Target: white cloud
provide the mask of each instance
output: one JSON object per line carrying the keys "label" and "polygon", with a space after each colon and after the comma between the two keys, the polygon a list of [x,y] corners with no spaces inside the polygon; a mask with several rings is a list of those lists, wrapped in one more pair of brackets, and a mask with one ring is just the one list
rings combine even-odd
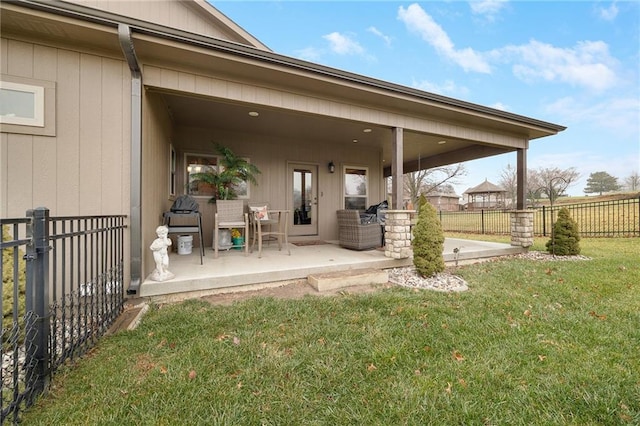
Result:
{"label": "white cloud", "polygon": [[537,80],[558,81],[580,86],[596,91],[603,91],[615,86],[618,82],[614,67],[617,61],[610,56],[607,44],[601,41],[582,41],[572,48],[561,48],[537,41],[532,39],[528,44],[516,46],[508,46],[504,48],[494,50],[490,56],[495,59],[504,60],[513,62],[513,72],[515,76],[523,80],[532,82]]}
{"label": "white cloud", "polygon": [[492,108],[503,111],[509,111],[510,108],[506,105],[500,102],[497,102],[489,106]]}
{"label": "white cloud", "polygon": [[611,21],[615,20],[617,16],[619,11],[615,1],[610,6],[606,8],[602,7],[598,7],[596,10],[600,18],[607,21]]}
{"label": "white cloud", "polygon": [[468,95],[469,91],[467,87],[461,86],[456,85],[454,81],[448,80],[441,84],[434,83],[427,80],[420,81],[414,81],[411,86],[420,90],[443,95],[453,96],[457,96],[461,97],[465,95]]}
{"label": "white cloud", "polygon": [[321,51],[313,47],[309,47],[295,51],[297,58],[308,61],[313,62],[317,62],[322,55]]}
{"label": "white cloud", "polygon": [[391,37],[384,34],[374,26],[371,26],[366,30],[377,36],[381,38],[384,42],[386,46],[390,46],[391,44]]}
{"label": "white cloud", "polygon": [[474,14],[481,15],[490,21],[494,20],[496,15],[506,6],[508,0],[474,0],[469,2],[471,10]]}
{"label": "white cloud", "polygon": [[[610,54],[608,45],[602,41],[581,41],[572,47],[558,47],[535,40],[523,45],[512,45],[486,52],[478,52],[471,48],[457,49],[445,30],[416,3],[405,8],[401,6],[398,11],[398,19],[402,21],[409,30],[415,32],[441,55],[452,61],[467,71],[491,74],[491,61],[512,63],[512,71],[517,78],[529,82],[542,81],[567,83],[571,85],[583,87],[598,92],[606,91],[619,83],[615,69],[619,63]],[[497,10],[505,3],[497,0],[492,2],[471,2],[473,8],[486,13]]]}
{"label": "white cloud", "polygon": [[323,36],[323,38],[329,42],[331,51],[340,55],[360,55],[364,54],[364,48],[356,41],[345,35],[338,32],[334,32]]}
{"label": "white cloud", "polygon": [[451,60],[466,71],[471,71],[483,73],[491,73],[491,68],[482,56],[470,48],[456,49],[454,44],[446,33],[438,23],[417,4],[412,4],[406,8],[400,7],[398,13],[398,17],[406,26],[409,30],[417,33],[440,54]]}
{"label": "white cloud", "polygon": [[541,167],[557,167],[562,170],[566,169],[568,165],[573,165],[579,173],[579,177],[568,189],[568,194],[574,196],[583,195],[590,174],[600,171],[605,171],[613,176],[618,178],[618,183],[622,183],[623,179],[633,171],[638,169],[637,159],[626,157],[615,156],[604,159],[600,153],[592,151],[573,151],[553,154],[544,154],[530,157],[528,163],[529,170]]}
{"label": "white cloud", "polygon": [[640,133],[640,100],[634,97],[610,98],[597,103],[591,103],[585,104],[572,98],[567,97],[558,100],[547,107],[547,111],[552,114],[560,116],[572,122],[589,123],[608,129],[614,134],[623,137],[637,138]]}

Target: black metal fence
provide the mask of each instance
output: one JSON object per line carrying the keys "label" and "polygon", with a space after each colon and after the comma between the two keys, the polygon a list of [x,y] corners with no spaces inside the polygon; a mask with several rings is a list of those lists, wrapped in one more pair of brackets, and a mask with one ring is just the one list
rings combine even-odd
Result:
{"label": "black metal fence", "polygon": [[[574,204],[554,205],[553,208],[546,206],[534,209],[534,234],[538,236],[546,236],[550,235],[553,223],[557,218],[559,208],[567,208],[572,218],[577,221],[582,237],[629,237],[640,236],[640,197],[625,199]],[[487,234],[510,234],[510,211],[502,210],[482,210],[480,211],[456,212],[438,212],[444,231]]]}
{"label": "black metal fence", "polygon": [[2,367],[0,374],[2,407],[1,422],[12,418],[14,423],[18,423],[20,411],[30,406],[36,397],[46,390],[52,373],[67,360],[85,353],[109,329],[123,309],[124,243],[125,216],[49,217],[48,208],[29,210],[26,218],[0,219],[2,234],[0,245],[3,261],[0,270],[2,277]]}

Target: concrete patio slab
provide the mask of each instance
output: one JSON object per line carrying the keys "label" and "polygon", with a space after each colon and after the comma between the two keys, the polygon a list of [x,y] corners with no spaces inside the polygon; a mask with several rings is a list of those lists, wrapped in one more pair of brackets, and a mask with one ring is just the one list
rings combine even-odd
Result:
{"label": "concrete patio slab", "polygon": [[[237,250],[220,251],[218,259],[214,259],[212,248],[205,249],[204,263],[200,266],[200,257],[195,247],[190,255],[180,255],[171,252],[169,270],[175,274],[175,278],[162,282],[157,282],[146,279],[141,286],[137,297],[180,299],[218,293],[260,289],[270,285],[275,286],[302,279],[306,280],[309,275],[372,268],[381,270],[412,265],[412,259],[393,259],[385,257],[383,249],[356,251],[341,248],[334,240],[320,244],[298,246],[290,244],[291,255],[284,249],[280,251],[275,243],[263,247],[262,258],[258,258],[257,252],[249,253],[246,257],[243,251]],[[524,249],[503,244],[461,239],[446,238],[443,253],[446,264],[453,265],[456,261],[460,263],[491,257],[522,253]]]}

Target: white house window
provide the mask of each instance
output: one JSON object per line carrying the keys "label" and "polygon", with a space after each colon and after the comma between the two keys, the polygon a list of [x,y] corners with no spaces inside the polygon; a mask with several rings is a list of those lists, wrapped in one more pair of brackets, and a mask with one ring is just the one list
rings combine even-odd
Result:
{"label": "white house window", "polygon": [[37,127],[44,127],[44,110],[45,106],[44,97],[44,87],[4,81],[0,81],[0,123],[12,124]]}
{"label": "white house window", "polygon": [[198,154],[185,154],[187,191],[187,195],[209,197],[215,196],[215,189],[213,185],[200,181],[195,176],[200,173],[213,173],[217,171],[217,157]]}
{"label": "white house window", "polygon": [[[212,197],[216,195],[216,191],[213,185],[196,178],[197,173],[220,173],[224,171],[224,167],[220,163],[220,158],[216,156],[212,156],[199,154],[185,154],[186,172],[186,179],[187,185],[186,194],[198,197]],[[238,199],[249,199],[249,185],[247,181],[243,181],[233,185],[233,189]],[[244,159],[249,162],[248,158]]]}
{"label": "white house window", "polygon": [[344,169],[344,209],[351,209],[364,210],[367,208],[368,200],[368,172],[367,168],[361,168],[346,166]]}

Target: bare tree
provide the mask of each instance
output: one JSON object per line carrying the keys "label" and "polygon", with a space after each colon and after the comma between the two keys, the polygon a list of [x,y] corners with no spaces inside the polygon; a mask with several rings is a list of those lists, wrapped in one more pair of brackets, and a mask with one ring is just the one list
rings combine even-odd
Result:
{"label": "bare tree", "polygon": [[507,197],[511,200],[511,206],[514,206],[516,204],[517,190],[517,169],[509,164],[504,168],[502,169],[498,183],[507,193]]}
{"label": "bare tree", "polygon": [[580,176],[579,172],[573,167],[563,170],[555,167],[547,168],[530,169],[527,178],[527,197],[535,203],[543,195],[552,203],[560,196],[564,195],[567,189],[577,181]]}
{"label": "bare tree", "polygon": [[456,191],[453,185],[448,183],[447,183],[440,185],[437,189],[438,193],[453,195],[457,192]]}
{"label": "bare tree", "polygon": [[625,189],[626,189],[633,192],[640,190],[640,174],[637,172],[639,171],[635,171],[625,178],[624,183]]}
{"label": "bare tree", "polygon": [[415,206],[421,193],[427,194],[438,189],[445,183],[452,184],[457,182],[457,178],[466,175],[467,172],[464,164],[460,163],[456,165],[451,165],[422,170],[405,174],[403,179],[405,196],[407,196]]}
{"label": "bare tree", "polygon": [[538,201],[541,197],[543,184],[538,171],[535,169],[527,169],[527,180],[526,197],[530,204],[535,207],[538,203]]}

